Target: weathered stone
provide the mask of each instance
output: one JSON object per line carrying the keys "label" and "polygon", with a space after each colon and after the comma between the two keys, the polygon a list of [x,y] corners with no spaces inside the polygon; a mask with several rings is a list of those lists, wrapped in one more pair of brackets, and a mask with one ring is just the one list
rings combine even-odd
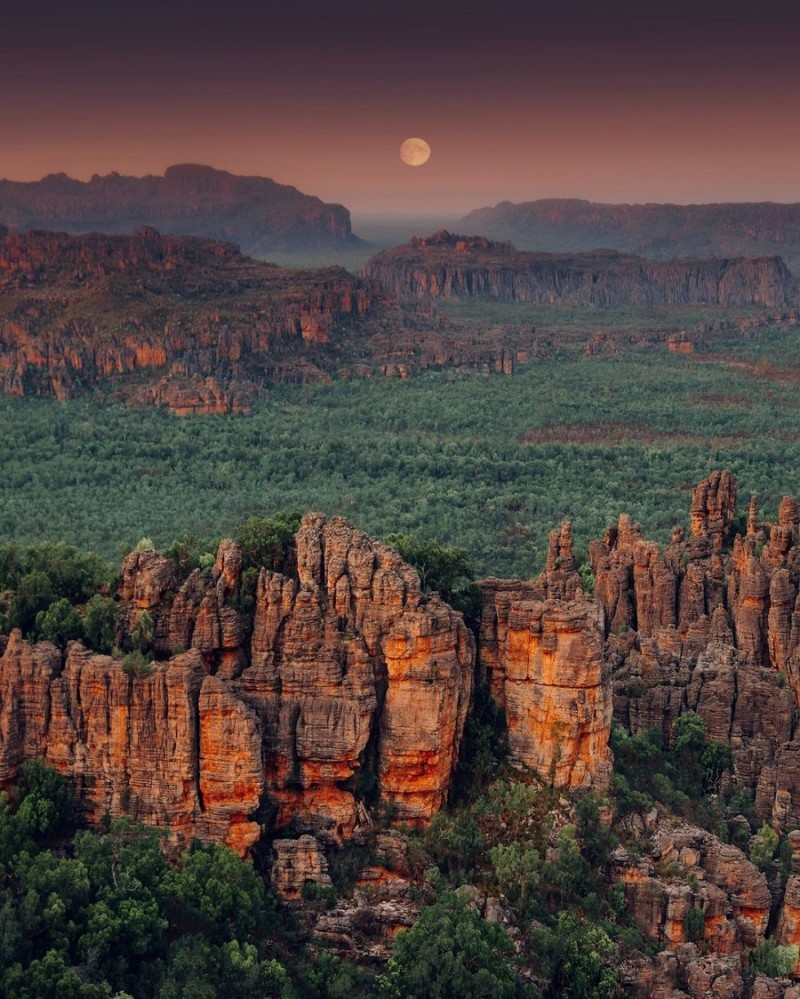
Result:
{"label": "weathered stone", "polygon": [[327,860],[318,841],[312,835],[304,835],[296,839],[279,839],[274,841],[273,845],[276,855],[271,871],[271,883],[280,897],[287,901],[298,901],[301,897],[305,884],[312,883],[322,887],[331,887],[332,883],[328,870]]}
{"label": "weathered stone", "polygon": [[[514,584],[503,585],[493,579],[482,585],[484,604],[478,659],[489,680],[490,689],[506,715],[509,749],[512,761],[523,764],[560,787],[606,787],[610,778],[611,755],[608,746],[612,708],[609,682],[602,655],[601,610],[595,601],[583,599],[570,601],[518,599]],[[528,589],[527,597],[537,590]]]}
{"label": "weathered stone", "polygon": [[418,576],[394,551],[371,540],[342,520],[307,516],[297,538],[297,580],[261,571],[252,628],[239,611],[242,554],[233,542],[222,541],[211,574],[192,573],[176,593],[175,563],[151,551],[134,552],[124,560],[121,595],[125,612],[120,641],[127,642],[141,612],[153,618],[155,653],[168,645],[189,648],[166,662],[155,662],[149,676],[133,679],[114,658],[93,655],[73,643],[65,667],[57,648],[45,643],[30,647],[17,632],[5,643],[0,674],[0,782],[10,783],[24,760],[42,755],[65,773],[86,796],[90,820],[123,814],[168,828],[175,845],[195,837],[225,842],[243,854],[260,837],[271,814],[278,829],[291,824],[300,831],[319,830],[336,839],[351,833],[359,822],[369,822],[368,803],[390,810],[399,822],[424,823],[441,805],[447,793],[470,702],[474,669],[474,643],[461,618],[436,596],[423,597]]}

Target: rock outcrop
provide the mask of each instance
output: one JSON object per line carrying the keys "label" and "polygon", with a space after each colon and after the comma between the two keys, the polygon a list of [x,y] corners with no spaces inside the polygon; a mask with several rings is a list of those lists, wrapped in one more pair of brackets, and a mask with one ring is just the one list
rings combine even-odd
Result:
{"label": "rock outcrop", "polygon": [[[615,877],[624,885],[628,910],[642,932],[661,945],[675,948],[684,943],[701,941],[715,955],[727,955],[752,949],[766,935],[772,899],[765,876],[734,846],[723,843],[715,836],[701,829],[681,823],[663,821],[653,825],[649,836],[642,841],[648,852],[635,862],[621,846],[614,856]],[[699,910],[703,917],[694,925],[687,917],[692,910]]]}
{"label": "rock outcrop", "polygon": [[481,583],[483,606],[478,646],[478,668],[498,706],[506,713],[510,761],[528,767],[558,787],[606,789],[610,781],[612,760],[608,744],[612,715],[610,675],[603,658],[603,616],[599,602],[584,598],[572,548],[569,523],[551,534],[547,568],[538,580],[529,582],[489,579]]}
{"label": "rock outcrop", "polygon": [[192,837],[222,842],[243,853],[261,836],[261,825],[251,818],[258,810],[265,787],[260,749],[260,723],[254,712],[232,693],[219,678],[208,674],[196,649],[154,666],[149,676],[134,680],[110,657],[91,654],[74,642],[64,663],[56,647],[44,643],[31,647],[14,631],[0,662],[0,782],[11,782],[24,759],[42,758],[68,776],[87,807],[87,819],[99,825],[105,816],[129,815],[134,819],[167,829],[174,844],[188,843]]}
{"label": "rock outcrop", "polygon": [[515,250],[511,244],[492,242],[482,236],[464,237],[442,230],[427,238],[413,238],[408,244],[378,253],[365,265],[364,274],[402,298],[472,299],[585,306],[716,304],[730,306],[757,304],[774,308],[797,302],[797,284],[783,261],[779,256],[723,259],[688,259],[655,261],[603,249],[583,254],[557,255]]}
{"label": "rock outcrop", "polygon": [[545,199],[515,204],[507,202],[474,211],[459,222],[460,231],[472,234],[484,234],[493,239],[511,240],[520,248],[561,253],[606,247],[655,259],[682,257],[781,255],[797,274],[800,263],[800,204],[754,203],[727,203],[684,205],[662,204],[604,204],[575,199]]}
{"label": "rock outcrop", "polygon": [[119,660],[90,653],[73,642],[65,658],[48,642],[31,646],[15,631],[0,660],[0,783],[9,784],[24,760],[41,756],[68,776],[84,798],[92,822],[124,814],[169,829],[174,844],[200,839],[223,841],[243,854],[268,830],[314,832],[334,841],[346,836],[377,807],[399,823],[422,824],[443,804],[457,756],[472,692],[475,645],[462,619],[436,596],[422,595],[418,576],[397,554],[336,517],[328,524],[320,515],[307,515],[297,536],[295,574],[287,576],[261,569],[252,617],[242,611],[242,553],[232,542],[221,542],[214,568],[205,576],[197,569],[180,586],[173,562],[153,551],[132,552],[122,565],[118,643],[125,648],[146,618],[155,662],[147,676],[128,675]]}
{"label": "rock outcrop", "polygon": [[751,500],[746,533],[731,539],[735,517],[736,483],[731,474],[716,472],[697,486],[691,503],[691,533],[688,539],[676,528],[671,545],[662,553],[626,516],[590,547],[590,558],[605,619],[606,657],[613,671],[615,717],[635,734],[656,727],[668,742],[676,719],[690,709],[705,718],[709,737],[732,745],[735,764],[731,779],[754,794],[758,816],[781,829],[800,822],[800,747],[795,720],[800,687],[798,592],[800,556],[796,503],[787,497],[781,504],[777,524],[760,521],[756,502]]}
{"label": "rock outcrop", "polygon": [[262,177],[238,176],[203,165],[185,164],[168,167],[163,176],[131,177],[113,173],[83,182],[58,174],[28,183],[0,180],[0,220],[17,230],[56,229],[76,234],[85,232],[128,233],[143,226],[155,226],[170,234],[200,236],[239,243],[247,253],[264,255],[274,250],[304,250],[317,247],[342,247],[360,242],[352,236],[349,211],[341,205],[323,203],[320,199]]}

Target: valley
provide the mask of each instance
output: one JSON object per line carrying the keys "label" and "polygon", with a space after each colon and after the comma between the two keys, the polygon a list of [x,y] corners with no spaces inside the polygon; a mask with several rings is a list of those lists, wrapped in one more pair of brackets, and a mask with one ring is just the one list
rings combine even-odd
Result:
{"label": "valley", "polygon": [[[405,997],[426,963],[414,940],[450,947],[436,920],[462,925],[492,950],[491,994],[513,997],[575,996],[789,997],[800,974],[798,916],[797,671],[800,460],[800,322],[795,279],[778,258],[655,262],[615,253],[545,255],[441,231],[377,253],[357,277],[340,266],[305,271],[248,258],[231,244],[143,229],[130,236],[6,233],[0,240],[0,424],[5,457],[0,510],[0,769],[9,872],[3,887],[13,927],[33,918],[38,936],[12,944],[2,988],[19,992],[24,972],[166,999],[190,966],[221,988],[244,947],[250,956],[243,995]],[[137,876],[138,938],[87,960],[100,910],[120,919],[126,895],[105,893],[95,851],[116,850],[119,876]],[[89,879],[82,895],[60,890],[72,937],[48,924],[34,871],[51,864]],[[191,901],[194,879],[209,887],[222,878],[241,887],[224,932]]]}

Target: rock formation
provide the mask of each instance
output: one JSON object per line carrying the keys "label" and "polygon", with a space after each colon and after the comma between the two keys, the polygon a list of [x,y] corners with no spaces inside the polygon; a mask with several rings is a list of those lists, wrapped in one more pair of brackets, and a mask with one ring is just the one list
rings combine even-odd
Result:
{"label": "rock formation", "polygon": [[[659,943],[674,948],[685,942],[703,942],[714,954],[727,955],[753,948],[766,933],[771,907],[771,897],[765,876],[734,846],[723,843],[711,833],[682,823],[663,822],[653,825],[646,840],[647,854],[635,862],[622,847],[617,850],[614,858],[615,874],[624,886],[628,910],[642,932]],[[702,912],[702,922],[693,941],[687,937],[687,914],[693,909]]]}
{"label": "rock formation", "polygon": [[132,405],[165,406],[180,416],[195,413],[224,414],[246,410],[274,384],[327,381],[335,377],[407,376],[427,367],[455,366],[509,375],[521,364],[552,349],[549,339],[532,329],[463,329],[452,327],[427,304],[400,305],[375,283],[357,279],[341,268],[303,271],[285,269],[243,256],[234,245],[199,238],[168,236],[146,227],[131,236],[71,235],[43,232],[0,234],[0,391],[17,396],[42,396],[65,400],[89,394],[99,401],[111,397]]}
{"label": "rock formation", "polygon": [[[242,612],[241,551],[231,542],[221,542],[214,569],[206,576],[195,570],[179,587],[173,562],[152,551],[131,552],[121,568],[119,644],[125,646],[145,611],[152,621],[152,646],[157,660],[147,676],[128,675],[118,659],[91,654],[74,642],[65,658],[48,642],[31,646],[13,632],[0,662],[0,783],[11,783],[22,761],[40,756],[67,775],[85,799],[91,821],[122,814],[168,828],[174,843],[217,839],[244,853],[268,829],[312,831],[335,841],[347,835],[377,807],[401,823],[422,824],[443,804],[458,752],[472,690],[475,645],[461,618],[436,596],[423,596],[417,574],[394,553],[337,518],[326,524],[320,515],[307,515],[297,536],[296,573],[290,577],[261,570],[252,619]],[[177,646],[187,650],[166,659]]]}
{"label": "rock formation", "polygon": [[483,606],[478,646],[478,665],[496,702],[506,714],[510,760],[528,767],[558,787],[607,789],[611,774],[611,756],[608,745],[612,713],[610,678],[603,657],[603,622],[600,604],[584,597],[572,549],[571,526],[567,524],[551,534],[547,568],[536,582],[489,579],[481,583]]}
{"label": "rock formation", "polygon": [[464,237],[442,230],[427,238],[413,238],[408,244],[378,253],[365,265],[364,274],[402,298],[458,298],[600,307],[627,305],[679,305],[701,303],[734,306],[757,304],[774,308],[797,302],[797,284],[780,257],[713,259],[689,259],[653,261],[604,249],[582,254],[558,255],[518,251],[511,244],[492,242],[482,236]]}
{"label": "rock formation", "polygon": [[669,741],[675,720],[683,711],[694,710],[706,720],[709,737],[732,745],[735,765],[731,779],[754,794],[758,817],[784,829],[800,821],[800,752],[795,723],[796,706],[800,698],[800,622],[797,596],[799,555],[796,503],[788,497],[781,502],[777,524],[758,521],[757,503],[751,500],[747,533],[730,540],[735,516],[736,484],[732,474],[716,472],[697,486],[691,504],[691,537],[676,529],[672,544],[662,553],[626,516],[590,547],[590,558],[605,619],[606,657],[613,672],[615,717],[635,734],[657,727]]}
{"label": "rock formation", "polygon": [[72,179],[63,174],[50,175],[37,182],[22,183],[0,179],[0,220],[16,230],[56,229],[74,234],[87,232],[128,233],[143,226],[154,226],[173,235],[191,235],[238,242],[247,253],[263,255],[275,250],[304,250],[315,247],[340,247],[359,242],[352,236],[349,212],[341,205],[327,204],[292,187],[261,177],[243,177],[200,165],[185,164],[168,167],[163,176],[131,177],[113,173],[107,176],[94,176],[88,183]]}
{"label": "rock formation", "polygon": [[575,199],[548,199],[518,204],[503,202],[494,207],[475,210],[459,223],[460,231],[472,234],[484,234],[493,239],[508,240],[525,249],[562,253],[606,247],[655,259],[682,257],[781,255],[796,273],[800,264],[800,204],[752,203],[727,203],[688,205],[654,204],[604,204]]}

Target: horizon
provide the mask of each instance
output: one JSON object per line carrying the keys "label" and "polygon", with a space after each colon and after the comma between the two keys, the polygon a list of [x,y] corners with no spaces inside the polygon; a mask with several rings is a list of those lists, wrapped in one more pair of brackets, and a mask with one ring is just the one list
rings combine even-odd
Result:
{"label": "horizon", "polygon": [[[501,0],[489,10],[484,4],[430,5],[418,0],[377,8],[364,0],[345,0],[334,10],[315,1],[299,5],[213,0],[100,4],[87,0],[66,7],[52,0],[34,0],[7,13],[0,50],[0,81],[13,97],[0,107],[0,177],[28,182],[61,171],[79,180],[112,172],[135,176],[161,173],[171,163],[213,161],[216,167],[240,175],[264,176],[349,208],[355,216],[455,216],[498,203],[570,197],[611,204],[757,202],[800,202],[800,138],[796,124],[800,92],[800,64],[794,51],[800,12],[793,0],[767,0],[756,9],[740,0],[635,4],[630,0],[566,0],[560,5]],[[427,139],[433,154],[424,166],[408,166],[398,157],[399,145],[411,135]]]}
{"label": "horizon", "polygon": [[[601,201],[578,195],[564,195],[528,198],[518,202],[505,198],[490,204],[475,205],[461,210],[416,212],[412,214],[398,210],[394,212],[378,209],[353,209],[341,200],[327,203],[339,204],[350,211],[352,223],[399,225],[407,226],[417,223],[438,222],[454,224],[463,221],[466,216],[477,211],[497,208],[504,204],[514,205],[547,202],[574,202],[615,207],[647,207],[651,206],[680,207],[709,206],[723,204],[768,204],[791,205],[800,204],[800,197],[795,201],[783,201],[768,198],[753,200],[723,201]],[[159,171],[140,174],[126,174],[116,170],[102,175],[96,171],[88,175],[78,176],[62,171],[50,171],[40,176],[22,179],[0,176],[0,183],[41,183],[52,177],[66,176],[70,180],[88,183],[96,178],[101,179],[112,175],[134,180],[149,178],[163,178],[167,170],[180,166],[199,166],[238,177],[264,179],[286,187],[297,187],[292,184],[267,175],[249,174],[237,174],[231,170],[208,163],[169,163]],[[300,191],[311,196],[320,196],[312,191]]]}

